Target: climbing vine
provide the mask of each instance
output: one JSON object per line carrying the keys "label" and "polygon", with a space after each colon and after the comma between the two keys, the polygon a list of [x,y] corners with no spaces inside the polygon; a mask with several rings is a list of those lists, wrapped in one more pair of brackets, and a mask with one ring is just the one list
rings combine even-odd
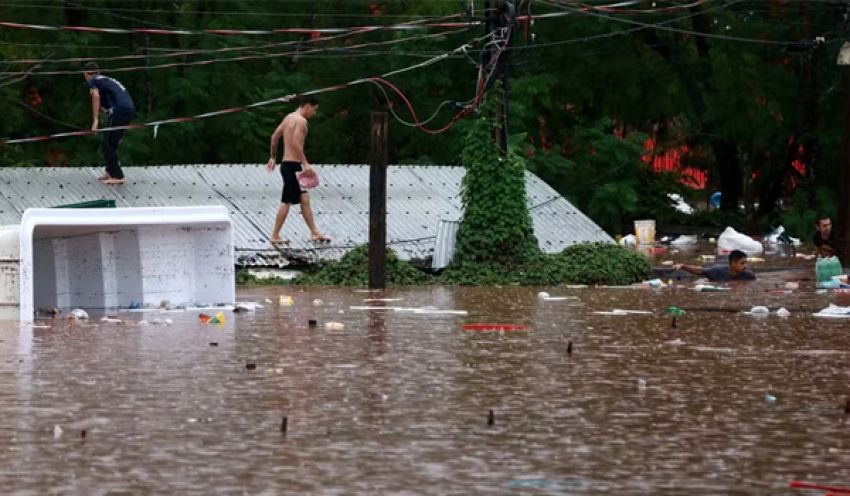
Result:
{"label": "climbing vine", "polygon": [[[482,114],[474,123],[465,139],[462,159],[467,171],[463,180],[461,193],[464,214],[457,236],[456,247],[452,262],[443,275],[444,281],[459,283],[474,283],[487,274],[503,274],[538,259],[541,255],[528,209],[525,187],[525,159],[511,148],[505,157],[493,139],[495,132],[501,128],[501,123],[492,118],[498,101],[491,97],[484,102]],[[493,93],[501,92],[501,86],[497,82]]]}

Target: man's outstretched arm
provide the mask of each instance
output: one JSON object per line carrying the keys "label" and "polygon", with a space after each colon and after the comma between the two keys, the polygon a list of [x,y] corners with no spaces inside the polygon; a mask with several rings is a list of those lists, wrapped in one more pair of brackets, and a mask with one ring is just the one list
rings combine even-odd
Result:
{"label": "man's outstretched arm", "polygon": [[673,267],[674,270],[682,270],[697,276],[703,276],[704,274],[703,268],[698,266],[693,266],[684,264],[680,264]]}

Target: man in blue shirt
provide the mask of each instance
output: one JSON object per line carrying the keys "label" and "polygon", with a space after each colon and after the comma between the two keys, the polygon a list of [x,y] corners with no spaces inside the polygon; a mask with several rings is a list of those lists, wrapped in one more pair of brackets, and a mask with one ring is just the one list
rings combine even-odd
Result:
{"label": "man in blue shirt", "polygon": [[[91,94],[93,118],[92,130],[97,131],[99,124],[98,112],[102,111],[108,114],[107,128],[127,126],[135,115],[135,106],[129,94],[122,84],[110,77],[102,76],[96,63],[90,62],[85,65],[84,76]],[[106,165],[106,173],[99,179],[106,185],[124,184],[124,175],[119,163],[118,148],[122,138],[124,129],[104,132],[102,147]]]}
{"label": "man in blue shirt", "polygon": [[729,256],[729,262],[728,266],[718,265],[713,267],[705,268],[681,264],[674,267],[674,270],[682,270],[698,276],[702,276],[714,282],[727,282],[731,281],[756,280],[755,274],[747,268],[747,255],[743,252],[739,250],[733,250]]}

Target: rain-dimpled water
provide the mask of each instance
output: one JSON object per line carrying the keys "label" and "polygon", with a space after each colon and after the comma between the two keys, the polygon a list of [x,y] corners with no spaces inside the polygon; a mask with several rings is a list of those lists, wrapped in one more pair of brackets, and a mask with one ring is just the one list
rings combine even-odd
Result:
{"label": "rain-dimpled water", "polygon": [[[850,426],[843,407],[850,391],[848,320],[811,316],[831,303],[850,306],[850,295],[816,293],[813,283],[804,281],[792,295],[769,292],[790,278],[788,272],[722,293],[698,293],[692,289],[444,288],[403,288],[371,293],[362,290],[286,287],[239,290],[238,300],[263,305],[249,312],[224,311],[225,324],[203,323],[196,312],[116,314],[124,323],[101,322],[102,313],[91,311],[88,320],[38,319],[32,328],[5,321],[0,332],[0,493],[17,495],[288,494],[805,494],[788,486],[792,479],[850,486]],[[517,330],[463,329],[470,324],[527,325]],[[140,320],[168,317],[173,325],[137,325]],[[757,304],[772,310],[767,316],[741,314]],[[673,322],[670,305],[687,311]],[[782,306],[792,314],[784,319],[773,312]],[[649,313],[610,313],[616,309]]]}

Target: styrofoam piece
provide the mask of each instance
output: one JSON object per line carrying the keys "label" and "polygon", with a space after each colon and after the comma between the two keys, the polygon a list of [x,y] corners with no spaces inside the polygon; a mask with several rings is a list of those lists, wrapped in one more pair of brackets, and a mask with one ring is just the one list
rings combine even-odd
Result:
{"label": "styrofoam piece", "polygon": [[599,315],[620,316],[625,316],[629,315],[628,313],[620,311],[597,311],[599,312],[594,312],[594,314]]}
{"label": "styrofoam piece", "polygon": [[655,312],[650,311],[636,310],[631,310],[615,309],[612,311],[617,312],[622,312],[628,314],[646,315],[650,315],[654,313]]}
{"label": "styrofoam piece", "polygon": [[[235,302],[235,272],[232,222],[225,206],[198,207],[124,208],[116,209],[27,209],[19,225],[0,230],[0,255],[4,246],[8,247],[17,235],[19,242],[19,295],[15,302],[20,305],[21,322],[32,322],[36,305],[63,308],[111,309],[129,306],[134,301],[157,305],[161,300]],[[1,287],[14,279],[6,276]]]}
{"label": "styrofoam piece", "polygon": [[429,314],[464,315],[468,315],[468,312],[464,310],[445,310],[434,307],[406,308],[401,307],[396,309],[396,312],[412,313],[417,314]]}
{"label": "styrofoam piece", "polygon": [[540,298],[541,300],[546,301],[556,301],[575,300],[580,300],[578,299],[580,298],[571,296],[565,297],[553,297],[549,296],[551,297]]}
{"label": "styrofoam piece", "polygon": [[834,318],[850,318],[850,307],[842,307],[832,304],[828,307],[813,315],[817,317]]}
{"label": "styrofoam piece", "polygon": [[458,310],[443,310],[421,309],[415,309],[413,313],[418,314],[423,314],[446,315],[468,315],[468,311]]}

